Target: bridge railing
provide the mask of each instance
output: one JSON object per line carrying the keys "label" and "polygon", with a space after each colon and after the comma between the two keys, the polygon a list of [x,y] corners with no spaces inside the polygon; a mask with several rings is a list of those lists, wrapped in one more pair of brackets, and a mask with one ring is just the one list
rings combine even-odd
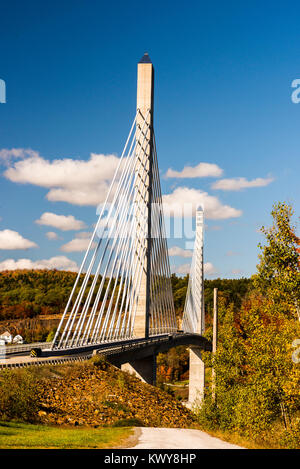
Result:
{"label": "bridge railing", "polygon": [[6,345],[0,346],[0,355],[6,355],[29,351],[33,348],[47,349],[51,346],[51,342],[38,342],[34,343],[27,344],[13,345]]}

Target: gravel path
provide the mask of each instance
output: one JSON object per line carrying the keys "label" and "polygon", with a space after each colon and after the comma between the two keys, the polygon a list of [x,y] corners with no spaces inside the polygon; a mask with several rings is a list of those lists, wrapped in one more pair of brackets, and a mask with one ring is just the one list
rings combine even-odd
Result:
{"label": "gravel path", "polygon": [[206,433],[199,430],[190,429],[158,428],[140,428],[139,434],[137,436],[138,442],[131,448],[138,449],[242,449],[241,447],[226,442],[217,438],[211,436]]}

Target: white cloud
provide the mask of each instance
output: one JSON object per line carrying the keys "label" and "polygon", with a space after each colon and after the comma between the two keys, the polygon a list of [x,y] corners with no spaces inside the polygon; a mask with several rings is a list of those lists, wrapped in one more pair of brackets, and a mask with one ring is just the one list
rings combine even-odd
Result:
{"label": "white cloud", "polygon": [[275,180],[271,177],[263,178],[257,178],[252,180],[248,180],[242,176],[238,178],[234,178],[222,179],[215,182],[211,185],[212,189],[217,189],[227,191],[238,191],[246,188],[261,187],[266,186]]}
{"label": "white cloud", "polygon": [[[172,266],[172,271],[178,274],[185,275],[190,273],[191,265],[190,263],[185,263],[187,264],[183,264],[176,266]],[[208,276],[213,275],[217,273],[217,271],[211,262],[208,262],[204,264],[204,274]]]}
{"label": "white cloud", "polygon": [[75,272],[78,271],[78,267],[76,263],[65,256],[57,256],[49,259],[40,260],[34,261],[25,258],[17,260],[12,259],[8,259],[0,262],[0,270],[32,269],[53,269],[71,271]]}
{"label": "white cloud", "polygon": [[0,159],[3,163],[8,164],[14,159],[23,159],[29,157],[34,157],[38,156],[38,153],[30,149],[24,149],[20,148],[16,149],[15,148],[11,149],[4,149],[0,150]]}
{"label": "white cloud", "polygon": [[104,201],[107,193],[109,189],[109,184],[99,181],[99,184],[96,186],[91,186],[84,188],[85,187],[71,189],[67,188],[56,188],[52,189],[48,192],[46,197],[49,201],[56,202],[65,202],[76,205],[83,206],[96,206],[100,203]]}
{"label": "white cloud", "polygon": [[[16,183],[31,184],[49,189],[46,198],[51,201],[61,201],[83,206],[88,205],[96,206],[106,198],[109,186],[120,159],[114,155],[92,154],[88,160],[79,160],[68,158],[48,161],[32,150],[15,149],[10,151],[12,156],[24,158],[20,161],[10,161],[8,169],[4,172],[4,176],[11,181]],[[242,212],[227,205],[223,205],[217,198],[199,190],[183,187],[179,187],[169,194],[163,196],[164,203],[175,206],[176,216],[182,216],[182,205],[193,203],[193,212],[199,204],[204,203],[206,218],[218,219],[236,217],[240,216]],[[205,163],[201,163],[194,167],[185,167],[180,173],[170,169],[167,173],[168,177],[176,177],[197,177],[212,176],[217,177],[222,174],[222,169],[215,164]],[[4,157],[8,159],[7,150],[2,150]],[[49,224],[49,226],[60,227],[55,224]],[[71,229],[81,229],[82,227]]]}
{"label": "white cloud", "polygon": [[[88,247],[92,234],[93,233],[83,232],[77,234],[74,239],[73,239],[69,242],[63,245],[62,245],[60,249],[65,252],[80,252],[85,251]],[[92,248],[96,247],[96,243],[92,242]]]}
{"label": "white cloud", "polygon": [[238,217],[242,215],[242,211],[221,203],[218,198],[200,190],[186,187],[178,187],[170,194],[163,195],[164,213],[169,216],[181,217],[186,216],[194,216],[197,208],[201,204],[204,208],[204,216],[208,219],[225,219]]}
{"label": "white cloud", "polygon": [[19,250],[33,248],[38,247],[37,244],[25,238],[17,232],[12,230],[6,229],[1,231],[0,232],[0,249],[5,250]]}
{"label": "white cloud", "polygon": [[[36,152],[32,150],[14,149],[12,150],[1,150],[4,159],[9,160],[9,166],[4,173],[5,177],[14,183],[31,184],[49,189],[46,198],[51,201],[60,201],[82,206],[91,205],[96,206],[105,200],[111,182],[119,161],[118,156],[91,153],[90,158],[85,160],[67,158],[63,159],[48,160],[42,157]],[[192,205],[193,216],[198,205],[202,203],[205,208],[205,217],[213,219],[223,219],[241,216],[242,211],[221,203],[218,198],[210,195],[203,191],[186,187],[179,187],[171,193],[163,196],[164,205],[169,205],[175,216],[182,216],[183,204]],[[203,177],[208,176],[219,177],[224,171],[215,164],[207,163],[200,163],[194,167],[186,166],[180,173],[169,169],[166,177]],[[55,223],[48,225],[63,229]],[[23,158],[22,160],[16,161],[11,158]],[[82,229],[82,224],[80,227],[67,229]],[[39,223],[44,224],[45,220],[41,219]],[[164,213],[168,214],[167,208]]]}
{"label": "white cloud", "polygon": [[182,171],[176,171],[170,168],[167,171],[165,177],[170,178],[190,178],[213,177],[219,177],[222,175],[223,171],[218,165],[209,163],[202,162],[194,167],[189,166],[185,166]]}
{"label": "white cloud", "polygon": [[84,222],[76,219],[71,215],[66,216],[64,215],[58,215],[50,212],[46,212],[41,215],[40,219],[35,221],[38,224],[47,226],[51,226],[63,230],[61,231],[76,230],[80,230],[86,226]]}
{"label": "white cloud", "polygon": [[209,275],[213,275],[217,273],[217,270],[216,269],[211,262],[208,262],[204,264],[204,274],[208,275],[209,277]]}
{"label": "white cloud", "polygon": [[181,248],[177,246],[174,246],[168,249],[169,256],[177,256],[185,258],[189,258],[192,257],[193,253],[191,250],[186,250]]}
{"label": "white cloud", "polygon": [[183,264],[176,266],[173,265],[171,268],[172,272],[179,274],[181,274],[185,275],[190,273],[191,264],[190,263],[187,263]]}
{"label": "white cloud", "polygon": [[54,232],[50,232],[52,231],[48,232],[45,234],[48,239],[51,240],[58,240],[59,238],[58,234]]}
{"label": "white cloud", "polygon": [[81,232],[76,234],[76,238],[89,239],[90,239],[93,233],[91,232]]}
{"label": "white cloud", "polygon": [[[36,151],[31,154],[27,154],[28,158],[15,162],[10,162],[9,168],[4,172],[4,176],[12,182],[25,184],[27,183],[50,189],[46,196],[49,201],[62,201],[81,206],[92,205],[96,206],[105,199],[109,186],[119,162],[119,158],[114,155],[108,155],[91,153],[89,160],[83,160],[67,158],[50,161],[43,158]],[[18,152],[25,155],[26,150],[17,149]]]}

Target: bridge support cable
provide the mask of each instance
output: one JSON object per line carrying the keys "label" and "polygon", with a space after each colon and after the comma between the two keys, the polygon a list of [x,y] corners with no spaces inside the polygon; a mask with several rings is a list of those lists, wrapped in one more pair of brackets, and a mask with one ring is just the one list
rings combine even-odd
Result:
{"label": "bridge support cable", "polygon": [[177,328],[172,290],[170,269],[164,220],[161,190],[159,176],[156,146],[154,134],[153,135],[153,181],[152,204],[152,231],[151,235],[152,241],[151,264],[151,280],[150,285],[151,291],[150,332],[152,335],[175,331]]}
{"label": "bridge support cable", "polygon": [[195,243],[190,272],[183,317],[182,326],[183,332],[203,334],[205,329],[204,295],[204,285],[203,262],[203,211],[201,207],[199,207],[196,212],[196,234]]}
{"label": "bridge support cable", "polygon": [[[78,347],[108,341],[134,338],[134,325],[139,297],[142,277],[146,265],[147,253],[151,264],[151,273],[149,293],[149,331],[151,336],[176,331],[177,327],[170,278],[170,271],[164,223],[155,141],[152,142],[153,150],[152,204],[151,236],[148,235],[147,225],[148,204],[136,202],[144,192],[148,173],[143,157],[149,144],[144,131],[148,126],[145,118],[143,125],[130,135],[134,142],[127,141],[128,151],[123,151],[123,164],[118,167],[119,177],[114,178],[109,193],[113,194],[111,203],[108,198],[104,204],[75,283],[54,339],[53,349]],[[142,135],[142,143],[137,151],[137,139]],[[150,249],[146,241],[151,237]],[[135,177],[138,171],[139,177]]]}
{"label": "bridge support cable", "polygon": [[[118,207],[121,213],[119,214],[116,209],[115,217],[116,215],[119,222],[113,224],[117,227],[113,236],[114,237],[110,251],[109,256],[97,295],[92,310],[89,320],[84,333],[84,339],[91,331],[91,327],[95,319],[94,328],[92,334],[92,340],[96,340],[95,339],[99,333],[103,320],[103,326],[100,334],[102,338],[108,322],[109,313],[104,316],[105,306],[110,296],[110,302],[108,308],[108,313],[110,312],[114,296],[117,288],[120,290],[120,285],[123,281],[123,277],[120,278],[120,272],[125,253],[130,251],[130,243],[132,240],[132,226],[130,230],[128,224],[131,219],[133,210],[131,202],[134,192],[134,187],[129,191],[130,184],[132,184],[132,175],[130,181],[126,181],[127,186],[121,196],[121,202]],[[104,286],[106,276],[109,274],[109,270],[111,273],[107,281],[106,289],[99,312],[95,320],[96,314],[100,299],[100,296]],[[109,235],[106,247],[109,244]],[[85,318],[82,319],[84,324]]]}
{"label": "bridge support cable", "polygon": [[[73,287],[66,306],[57,330],[53,341],[52,346],[56,345],[62,329],[62,326],[69,312],[69,308],[74,300],[75,294],[82,277],[89,255],[93,249],[93,243],[95,243],[97,236],[98,229],[104,213],[104,210],[107,205],[118,174],[121,168],[125,158],[124,156],[128,150],[128,146],[136,123],[136,116],[132,125],[123,151],[121,156],[111,184],[97,222],[84,257],[79,270]],[[84,278],[88,280],[87,271]],[[96,257],[96,250],[95,248],[93,256]],[[82,284],[80,288],[84,288]],[[62,339],[60,336],[60,340]]]}
{"label": "bridge support cable", "polygon": [[[142,163],[139,156],[142,151],[136,152],[136,144],[137,136],[143,132],[144,127],[133,132],[133,128],[136,122],[135,118],[116,172],[109,190],[109,193],[103,205],[91,239],[65,310],[60,322],[53,344],[54,347],[64,347],[78,345],[78,337],[84,338],[86,343],[90,342],[88,335],[95,332],[95,320],[99,323],[97,309],[104,286],[108,281],[105,276],[110,275],[110,286],[113,281],[116,289],[119,279],[114,277],[115,267],[120,256],[121,247],[127,246],[127,252],[131,255],[128,246],[134,240],[134,236],[127,236],[132,233],[128,227],[132,218],[134,195],[135,191],[133,182],[136,169],[140,170]],[[112,201],[108,197],[113,194]],[[96,265],[96,272],[92,271]],[[134,290],[133,283],[130,290]],[[92,303],[92,310],[89,309]]]}

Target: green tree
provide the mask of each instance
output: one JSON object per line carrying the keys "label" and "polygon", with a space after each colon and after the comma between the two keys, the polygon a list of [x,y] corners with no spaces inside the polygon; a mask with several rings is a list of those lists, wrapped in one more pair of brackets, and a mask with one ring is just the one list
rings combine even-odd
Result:
{"label": "green tree", "polygon": [[268,297],[275,303],[281,302],[283,307],[288,309],[292,305],[292,312],[300,319],[299,307],[300,301],[300,280],[299,257],[299,247],[300,241],[295,232],[296,230],[292,223],[293,210],[291,206],[283,202],[274,205],[271,214],[273,218],[273,225],[269,228],[262,227],[260,231],[265,235],[267,243],[263,247],[260,243],[259,246],[262,252],[259,256],[260,262],[257,268],[257,274],[253,277],[255,287]]}

